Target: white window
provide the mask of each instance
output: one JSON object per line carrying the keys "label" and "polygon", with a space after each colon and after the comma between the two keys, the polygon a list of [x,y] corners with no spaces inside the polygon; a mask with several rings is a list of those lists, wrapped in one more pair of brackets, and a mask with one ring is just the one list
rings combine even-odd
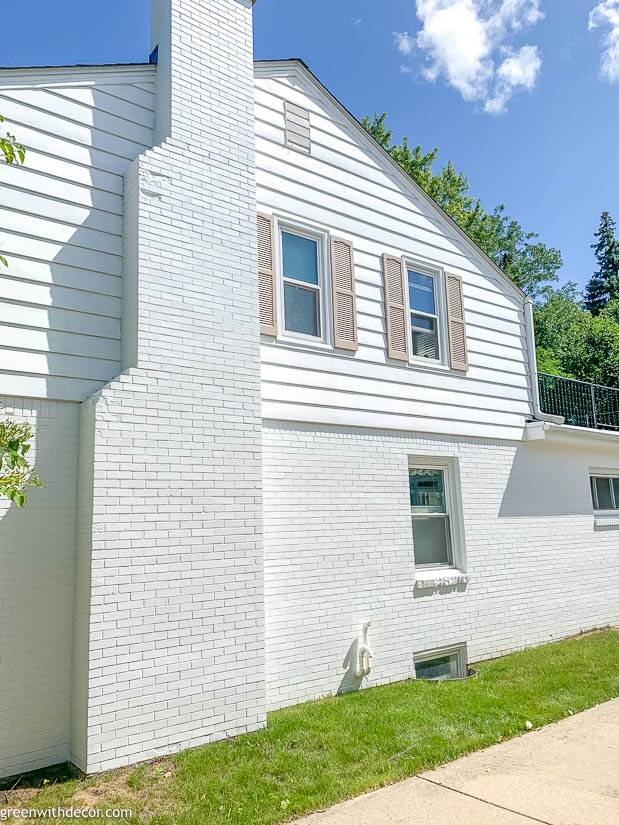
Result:
{"label": "white window", "polygon": [[467,661],[466,645],[462,644],[453,647],[430,651],[414,655],[415,670],[416,678],[435,681],[463,678],[467,675],[468,668]]}
{"label": "white window", "polygon": [[439,273],[427,270],[407,263],[407,274],[412,360],[443,364],[446,347],[445,342],[444,303],[442,279]]}
{"label": "white window", "polygon": [[619,514],[619,473],[613,475],[609,473],[599,474],[591,474],[590,480],[594,512],[609,512],[615,515]]}
{"label": "white window", "polygon": [[280,328],[283,337],[316,342],[328,342],[328,326],[326,288],[327,284],[326,235],[281,223],[279,225],[281,275],[279,287]]}
{"label": "white window", "polygon": [[438,463],[424,462],[420,464],[412,459],[409,468],[409,486],[415,566],[419,568],[455,568],[464,569],[464,551],[463,530],[459,488],[457,476],[457,464],[453,461],[445,461]]}

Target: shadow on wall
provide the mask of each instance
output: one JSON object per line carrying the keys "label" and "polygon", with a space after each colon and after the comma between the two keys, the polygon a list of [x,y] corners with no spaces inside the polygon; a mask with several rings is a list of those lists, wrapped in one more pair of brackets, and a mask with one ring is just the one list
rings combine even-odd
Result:
{"label": "shadow on wall", "polygon": [[0,249],[10,263],[8,269],[0,268],[4,291],[14,302],[9,306],[0,305],[0,319],[6,330],[0,341],[5,368],[23,379],[23,390],[18,378],[4,384],[12,394],[17,381],[17,393],[29,396],[84,400],[121,372],[121,327],[123,280],[123,177],[134,159],[153,144],[152,82],[137,69],[134,83],[101,79],[80,88],[74,98],[72,87],[61,100],[51,89],[36,88],[32,106],[8,101],[3,112],[27,150],[24,167],[0,167],[0,184],[5,192],[10,220],[0,227]]}
{"label": "shadow on wall", "polygon": [[337,695],[358,691],[362,685],[363,677],[357,676],[358,658],[358,639],[354,640],[349,649],[343,662],[343,667],[347,670],[337,690]]}
{"label": "shadow on wall", "polygon": [[537,442],[522,444],[516,451],[499,511],[499,518],[571,516],[592,516],[592,509],[589,481],[589,453],[577,449],[561,448]]}

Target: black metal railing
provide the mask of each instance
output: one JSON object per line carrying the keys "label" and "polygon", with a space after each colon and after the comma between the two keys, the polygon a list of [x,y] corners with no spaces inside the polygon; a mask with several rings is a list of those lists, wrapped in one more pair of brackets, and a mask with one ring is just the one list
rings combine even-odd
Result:
{"label": "black metal railing", "polygon": [[542,373],[539,376],[540,404],[543,413],[565,417],[565,424],[589,428],[608,430],[619,430],[619,389],[618,389]]}

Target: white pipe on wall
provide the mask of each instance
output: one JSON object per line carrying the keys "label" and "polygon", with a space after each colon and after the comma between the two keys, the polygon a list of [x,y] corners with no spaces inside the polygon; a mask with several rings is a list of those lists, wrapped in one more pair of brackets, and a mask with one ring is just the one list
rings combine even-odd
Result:
{"label": "white pipe on wall", "polygon": [[369,628],[371,625],[371,620],[367,620],[362,626],[361,633],[361,640],[358,646],[358,661],[356,674],[357,678],[362,678],[368,675],[371,671],[372,666],[373,654],[369,646]]}
{"label": "white pipe on wall", "polygon": [[541,411],[539,391],[539,382],[536,355],[536,347],[534,325],[533,306],[533,302],[531,298],[527,297],[524,302],[524,310],[525,326],[531,388],[532,407],[533,415],[536,420],[548,422],[556,424],[563,424],[565,420],[564,417],[547,414]]}

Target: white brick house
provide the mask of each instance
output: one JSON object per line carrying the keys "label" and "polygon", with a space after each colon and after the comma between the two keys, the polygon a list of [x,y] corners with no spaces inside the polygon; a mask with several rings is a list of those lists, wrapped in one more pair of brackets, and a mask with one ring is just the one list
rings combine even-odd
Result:
{"label": "white brick house", "polygon": [[[0,110],[29,151],[25,168],[0,167],[0,250],[10,262],[0,273],[0,389],[2,408],[36,424],[35,459],[46,484],[24,512],[0,505],[0,776],[69,760],[89,773],[168,753],[265,725],[267,710],[324,695],[463,666],[465,653],[471,661],[619,621],[619,434],[560,423],[540,412],[529,305],[524,296],[393,163],[300,61],[252,63],[251,0],[154,0],[153,41],[157,62],[149,65],[0,70]],[[360,674],[361,627],[370,620],[370,673]]]}

